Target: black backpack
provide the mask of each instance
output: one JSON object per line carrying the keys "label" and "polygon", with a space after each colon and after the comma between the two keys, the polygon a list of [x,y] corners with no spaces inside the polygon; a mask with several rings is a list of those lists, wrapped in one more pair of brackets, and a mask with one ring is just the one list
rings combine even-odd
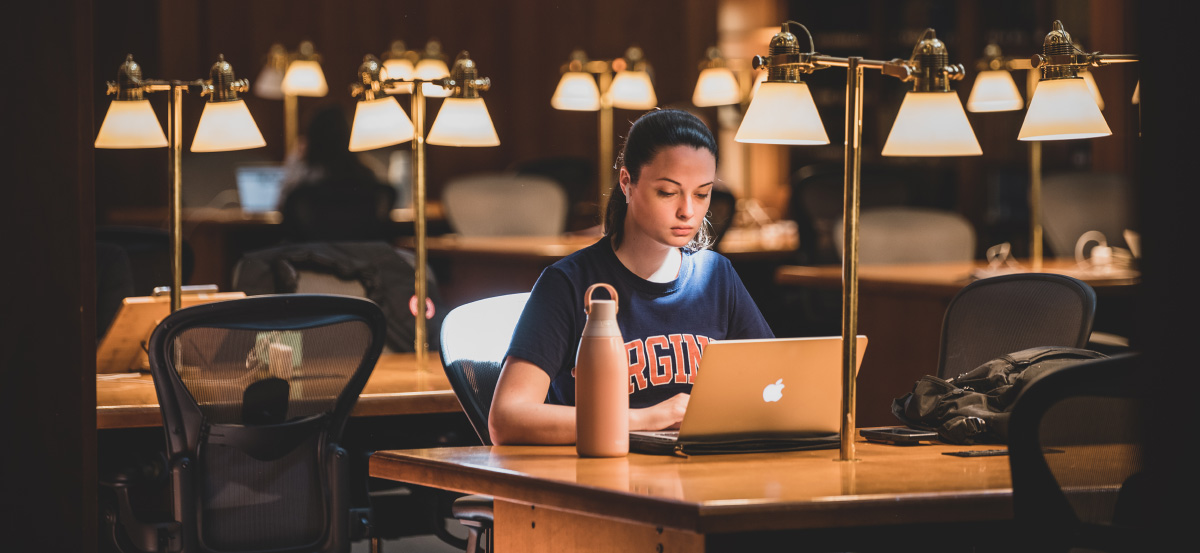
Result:
{"label": "black backpack", "polygon": [[972,370],[946,380],[933,376],[923,376],[915,384],[912,392],[894,400],[892,404],[892,413],[911,428],[938,432],[940,441],[957,444],[990,443],[1007,443],[1007,425],[1011,408],[1022,391],[1033,381],[1045,374],[1066,366],[1089,360],[1108,357],[1101,353],[1085,349],[1046,346],[1032,348],[1008,354],[989,361]]}

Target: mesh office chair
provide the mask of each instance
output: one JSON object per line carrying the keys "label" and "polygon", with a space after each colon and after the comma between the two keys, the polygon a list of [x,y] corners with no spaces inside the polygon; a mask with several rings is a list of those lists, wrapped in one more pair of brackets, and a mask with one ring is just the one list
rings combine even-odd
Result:
{"label": "mesh office chair", "polygon": [[1031,383],[1014,404],[1009,425],[1009,448],[1015,518],[1021,531],[1022,545],[1034,551],[1067,551],[1073,547],[1104,551],[1138,551],[1146,548],[1148,508],[1153,500],[1147,496],[1141,443],[1137,378],[1139,358],[1137,354],[1124,354],[1110,358],[1082,363],[1057,370]]}
{"label": "mesh office chair", "polygon": [[[339,445],[345,423],[382,350],[385,330],[384,315],[374,303],[356,298],[321,295],[282,295],[255,297],[205,304],[176,311],[157,326],[149,341],[149,358],[167,439],[168,467],[173,495],[173,521],[148,525],[122,516],[119,522],[133,546],[144,551],[239,552],[349,552],[352,518],[365,525],[368,515],[351,512],[347,452]],[[128,490],[118,484],[115,489],[127,513]],[[117,522],[109,516],[109,528],[116,536]]]}
{"label": "mesh office chair", "polygon": [[966,372],[998,356],[1038,346],[1085,347],[1090,333],[1096,305],[1095,292],[1085,283],[1069,276],[1039,273],[1024,273],[998,276],[974,281],[958,292],[947,307],[941,334],[938,373],[940,378],[949,378]]}
{"label": "mesh office chair", "polygon": [[[472,425],[485,445],[492,445],[488,428],[488,418],[495,389],[514,329],[528,299],[530,293],[519,293],[488,298],[463,305],[451,311],[443,322],[440,353],[446,375]],[[456,500],[452,507],[453,514],[469,530],[467,552],[492,551],[492,497],[469,494]]]}

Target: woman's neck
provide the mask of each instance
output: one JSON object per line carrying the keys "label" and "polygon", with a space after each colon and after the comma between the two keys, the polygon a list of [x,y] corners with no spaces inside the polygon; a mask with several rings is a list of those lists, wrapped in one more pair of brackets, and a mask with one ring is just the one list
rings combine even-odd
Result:
{"label": "woman's neck", "polygon": [[682,252],[679,248],[671,247],[643,237],[639,240],[627,234],[619,247],[614,250],[619,261],[628,269],[639,277],[651,282],[669,282],[677,279],[682,260]]}

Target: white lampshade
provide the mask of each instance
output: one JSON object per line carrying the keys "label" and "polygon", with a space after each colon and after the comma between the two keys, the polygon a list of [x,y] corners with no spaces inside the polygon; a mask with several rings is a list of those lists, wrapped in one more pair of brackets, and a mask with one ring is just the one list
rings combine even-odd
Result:
{"label": "white lampshade", "polygon": [[594,78],[591,74],[580,71],[569,71],[564,73],[555,90],[551,100],[552,107],[560,110],[583,111],[598,111],[600,107],[600,93]]}
{"label": "white lampshade", "polygon": [[349,150],[355,152],[380,148],[412,140],[414,135],[414,126],[395,98],[390,96],[357,102],[349,143]]}
{"label": "white lampshade", "polygon": [[474,147],[497,146],[500,142],[485,104],[482,98],[446,98],[432,126],[427,139],[428,144],[451,146],[470,146]]}
{"label": "white lampshade", "polygon": [[1024,102],[1010,72],[1006,70],[988,70],[981,72],[977,75],[966,105],[967,110],[973,112],[994,112],[1018,110],[1024,107]]}
{"label": "white lampshade", "polygon": [[764,82],[749,106],[735,137],[738,142],[751,143],[802,145],[822,145],[830,142],[821,121],[807,83],[782,83]]}
{"label": "white lampshade", "polygon": [[758,71],[755,79],[750,91],[749,96],[751,100],[754,98],[762,84],[767,81],[768,75],[768,71]]}
{"label": "white lampshade", "polygon": [[[383,73],[382,77],[385,79],[401,79],[410,80],[414,78],[415,74],[414,64],[409,59],[401,58],[390,58],[383,62]],[[387,89],[390,93],[410,93],[412,88],[412,83],[399,83]]]}
{"label": "white lampshade", "polygon": [[256,96],[267,99],[275,100],[279,100],[283,99],[283,93],[282,86],[284,75],[274,64],[268,63],[263,68],[253,83],[253,92]]}
{"label": "white lampshade", "polygon": [[739,86],[734,74],[729,68],[721,67],[712,67],[702,70],[698,78],[693,97],[693,104],[698,107],[703,107],[738,104],[741,98]]}
{"label": "white lampshade", "polygon": [[1140,79],[1135,85],[1135,89],[1133,93],[1132,100],[1131,100],[1133,104],[1140,104]]}
{"label": "white lampshade", "polygon": [[1087,85],[1089,90],[1092,94],[1094,100],[1100,110],[1103,110],[1105,106],[1094,77],[1090,71],[1081,71],[1079,74],[1083,79]]}
{"label": "white lampshade", "polygon": [[286,94],[297,96],[322,97],[328,94],[328,89],[326,81],[319,63],[312,60],[296,60],[289,64],[281,85],[282,91]]}
{"label": "white lampshade", "polygon": [[625,70],[617,72],[609,88],[609,93],[614,107],[623,109],[640,110],[651,109],[657,105],[656,95],[648,73],[644,71]]}
{"label": "white lampshade", "polygon": [[100,129],[94,144],[95,148],[121,149],[168,147],[168,142],[160,124],[148,100],[113,100]]}
{"label": "white lampshade", "polygon": [[1085,82],[1082,78],[1067,78],[1042,81],[1038,85],[1030,104],[1018,136],[1018,140],[1056,140],[1089,138],[1108,136],[1112,134]]}
{"label": "white lampshade", "polygon": [[981,155],[982,151],[967,118],[961,102],[955,92],[920,92],[908,91],[905,97],[881,154],[885,156],[958,156]]}
{"label": "white lampshade", "polygon": [[[450,77],[449,69],[444,61],[434,58],[426,58],[419,61],[415,68],[414,73],[415,78],[427,81]],[[422,87],[422,91],[425,96],[444,98],[450,96],[451,90],[447,89],[435,84],[429,83],[423,83]]]}
{"label": "white lampshade", "polygon": [[[1105,107],[1103,99],[1100,93],[1094,77],[1090,71],[1081,71],[1077,74],[1079,78],[1083,79],[1088,88],[1088,90],[1097,106],[1101,111]],[[1035,81],[1034,86],[1034,94],[1036,94],[1036,88],[1042,81]]]}
{"label": "white lampshade", "polygon": [[387,73],[387,78],[398,79],[412,79],[415,74],[415,68],[411,60],[404,58],[389,58],[383,62],[382,67]]}
{"label": "white lampshade", "polygon": [[210,152],[239,150],[263,147],[266,143],[243,100],[238,100],[215,102],[206,102],[190,150],[194,152]]}

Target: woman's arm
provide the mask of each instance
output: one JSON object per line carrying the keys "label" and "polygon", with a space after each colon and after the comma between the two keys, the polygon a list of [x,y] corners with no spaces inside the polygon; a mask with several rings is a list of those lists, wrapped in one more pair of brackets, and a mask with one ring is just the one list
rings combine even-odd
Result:
{"label": "woman's arm", "polygon": [[523,359],[509,356],[506,360],[498,381],[488,420],[489,431],[494,445],[531,444],[572,444],[575,440],[575,413],[573,407],[549,404],[545,403],[551,381],[549,375],[536,365]]}
{"label": "woman's arm", "polygon": [[[550,384],[549,375],[534,364],[523,359],[509,356],[499,378],[489,416],[489,432],[495,445],[530,444],[571,444],[575,442],[575,407],[545,404]],[[690,396],[680,393],[652,407],[629,410],[630,430],[657,430],[677,428],[682,418]]]}

